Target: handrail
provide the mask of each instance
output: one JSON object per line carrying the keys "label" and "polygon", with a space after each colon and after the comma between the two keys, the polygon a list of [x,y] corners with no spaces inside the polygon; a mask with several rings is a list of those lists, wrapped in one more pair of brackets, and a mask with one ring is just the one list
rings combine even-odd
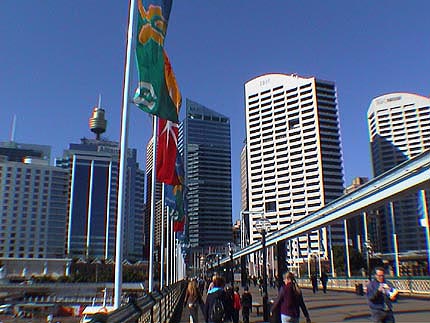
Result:
{"label": "handrail", "polygon": [[160,292],[157,291],[143,296],[137,299],[131,299],[129,303],[108,314],[103,320],[103,322],[110,323],[132,323],[136,322],[143,323],[164,323],[168,322],[177,309],[181,304],[181,298],[183,298],[186,287],[186,281],[181,281],[165,288]]}
{"label": "handrail", "polygon": [[[272,245],[280,241],[292,238],[324,226],[356,213],[362,210],[366,210],[376,204],[380,204],[383,201],[400,193],[426,185],[430,182],[430,150],[427,150],[422,153],[410,159],[364,184],[354,191],[344,195],[324,206],[320,209],[300,220],[266,236],[266,246]],[[261,241],[256,241],[237,252],[233,253],[233,259],[237,259],[241,257],[257,251],[262,248]],[[230,261],[230,257],[225,257],[219,260],[219,264],[224,264]]]}

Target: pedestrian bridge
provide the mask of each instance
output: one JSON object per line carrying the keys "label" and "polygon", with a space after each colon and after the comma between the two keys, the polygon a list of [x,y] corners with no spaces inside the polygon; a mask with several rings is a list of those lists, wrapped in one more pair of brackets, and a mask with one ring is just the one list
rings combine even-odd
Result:
{"label": "pedestrian bridge", "polygon": [[[392,200],[402,195],[425,188],[430,188],[430,150],[428,150],[377,177],[371,180],[354,191],[343,196],[329,203],[324,207],[302,219],[280,230],[266,236],[266,246],[274,245],[278,242],[291,239],[328,225],[353,216],[374,208],[387,201]],[[232,254],[233,259],[238,259],[246,255],[262,250],[262,243],[258,241]],[[230,257],[225,257],[219,261],[220,265],[230,262]]]}
{"label": "pedestrian bridge", "polygon": [[[366,297],[350,291],[342,287],[342,280],[337,281],[329,280],[327,295],[319,290],[313,295],[309,280],[299,280],[303,291],[305,302],[313,323],[360,322],[370,322],[369,313]],[[190,323],[189,314],[183,303],[187,283],[183,281],[175,284],[175,291],[171,289],[172,295],[168,296],[167,290],[153,296],[147,295],[118,309],[107,317],[105,323],[129,323],[134,322],[157,323]],[[397,323],[416,322],[427,322],[430,314],[430,295],[426,298],[410,298],[407,293],[402,293],[394,307],[394,311]],[[253,303],[261,303],[262,299],[258,286],[250,285],[250,291],[253,297]],[[250,323],[263,322],[263,313],[254,309],[250,316]],[[269,300],[276,298],[277,294],[277,288],[268,288]],[[199,322],[204,322],[203,313],[199,310]],[[275,322],[272,317],[270,322]],[[244,292],[242,287],[240,293]]]}

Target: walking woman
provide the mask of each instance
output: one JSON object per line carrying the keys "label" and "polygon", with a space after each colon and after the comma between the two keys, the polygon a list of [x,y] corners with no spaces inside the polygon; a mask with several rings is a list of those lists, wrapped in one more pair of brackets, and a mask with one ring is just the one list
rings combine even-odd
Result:
{"label": "walking woman", "polygon": [[193,280],[188,283],[187,291],[186,289],[185,303],[184,301],[185,306],[188,306],[190,315],[190,323],[198,323],[198,309],[199,307],[203,310],[204,303],[201,295],[199,291],[197,281]]}
{"label": "walking woman", "polygon": [[299,323],[300,309],[301,309],[306,319],[307,323],[311,322],[307,309],[304,302],[301,290],[298,286],[293,273],[289,272],[283,274],[284,284],[279,291],[278,296],[273,305],[271,311],[272,312],[279,308],[281,315],[281,323]]}

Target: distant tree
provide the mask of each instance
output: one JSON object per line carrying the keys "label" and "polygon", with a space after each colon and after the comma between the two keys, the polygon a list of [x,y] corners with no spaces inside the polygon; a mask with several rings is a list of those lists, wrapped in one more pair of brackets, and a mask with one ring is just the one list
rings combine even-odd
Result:
{"label": "distant tree", "polygon": [[[349,257],[351,272],[352,275],[361,275],[361,269],[366,267],[366,260],[362,253],[350,246],[349,247]],[[333,252],[334,266],[337,274],[342,275],[346,275],[346,252],[344,246],[333,246]]]}

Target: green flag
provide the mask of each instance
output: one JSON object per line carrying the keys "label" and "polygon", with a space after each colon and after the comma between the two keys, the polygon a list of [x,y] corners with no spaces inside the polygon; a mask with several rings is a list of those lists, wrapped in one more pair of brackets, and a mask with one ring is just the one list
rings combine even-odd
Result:
{"label": "green flag", "polygon": [[178,121],[178,113],[181,102],[181,96],[169,61],[167,55],[164,50],[164,41],[167,29],[168,20],[170,13],[172,0],[138,0],[138,7],[139,13],[137,27],[136,56],[139,78],[139,83],[134,98],[134,103],[141,109],[146,112],[177,123]]}

